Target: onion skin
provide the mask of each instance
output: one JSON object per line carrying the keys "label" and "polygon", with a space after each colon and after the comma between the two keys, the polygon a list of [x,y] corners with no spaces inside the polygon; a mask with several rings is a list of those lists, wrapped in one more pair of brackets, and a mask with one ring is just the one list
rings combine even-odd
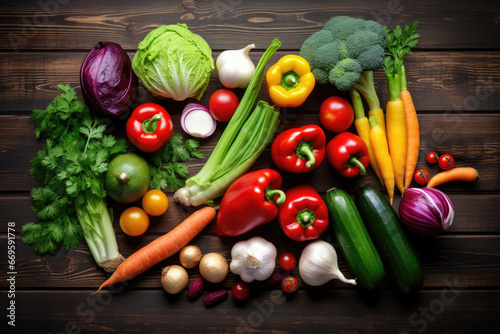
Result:
{"label": "onion skin", "polygon": [[430,237],[440,234],[447,230],[453,223],[455,211],[453,204],[447,195],[435,188],[408,188],[405,192],[399,206],[399,213],[402,221],[408,229],[420,235]]}

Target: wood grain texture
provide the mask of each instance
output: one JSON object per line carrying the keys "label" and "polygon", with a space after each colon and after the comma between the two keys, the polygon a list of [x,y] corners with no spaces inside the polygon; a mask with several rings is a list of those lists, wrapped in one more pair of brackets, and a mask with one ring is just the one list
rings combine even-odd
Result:
{"label": "wood grain texture", "polygon": [[[446,109],[468,114],[487,111],[492,112],[500,112],[500,52],[461,52],[417,52],[405,58],[408,84],[418,112],[441,112]],[[79,71],[87,52],[56,53],[46,52],[24,52],[14,56],[10,53],[2,52],[0,56],[0,98],[3,102],[0,106],[0,113],[23,112],[27,114],[33,110],[43,108],[58,94],[56,84],[67,83],[74,87],[80,87]],[[317,113],[321,104],[327,97],[340,94],[350,100],[347,94],[337,91],[333,85],[322,85],[318,84],[311,95],[301,107],[289,109],[293,113]],[[385,74],[381,68],[374,75],[377,92],[383,108],[389,99]],[[200,103],[207,105],[211,93],[222,87],[215,69],[206,92]],[[170,99],[160,101],[170,113],[180,113],[186,102],[175,102]],[[134,105],[147,102],[159,102],[141,86]],[[281,57],[289,53],[299,53],[296,51],[278,51],[269,62],[268,68]],[[262,55],[262,51],[251,51],[251,57],[256,65]],[[265,83],[258,98],[268,101]],[[240,97],[244,90],[236,90]],[[213,53],[215,60],[220,52]],[[135,52],[129,52],[130,57],[134,57]]]}
{"label": "wood grain texture", "polygon": [[[417,300],[409,305],[401,304],[390,291],[367,297],[354,291],[300,291],[292,296],[284,296],[280,290],[258,291],[245,303],[236,303],[230,296],[221,303],[210,308],[204,307],[201,298],[192,302],[187,299],[185,293],[171,297],[160,291],[128,291],[122,293],[91,295],[89,291],[70,290],[66,291],[19,291],[15,301],[19,311],[15,329],[23,333],[46,332],[59,333],[63,332],[100,333],[110,331],[120,333],[293,333],[301,332],[308,333],[337,332],[340,328],[343,333],[403,333],[424,330],[428,333],[498,333],[500,326],[496,318],[500,292],[495,290],[478,291],[452,287],[422,292]],[[300,304],[300,318],[293,317],[297,309]]]}
{"label": "wood grain texture", "polygon": [[[419,256],[423,266],[425,288],[437,288],[456,278],[465,286],[477,288],[497,287],[500,282],[500,236],[466,236],[445,235],[434,238],[417,238],[409,237]],[[41,256],[34,254],[32,248],[17,238],[16,243],[17,270],[18,276],[16,286],[20,288],[79,288],[97,289],[106,279],[105,272],[97,267],[86,245],[82,242],[79,248],[75,250],[60,249],[54,256],[50,255]],[[258,235],[273,243],[277,248],[279,254],[290,250],[298,259],[305,244],[291,241],[282,233],[276,223],[270,223],[243,236],[231,238],[209,235],[213,230],[212,224],[199,236],[190,243],[198,246],[204,254],[211,252],[219,252],[230,261],[232,245],[237,242]],[[160,288],[161,269],[168,265],[179,264],[178,255],[176,254],[137,277],[130,282],[130,288]],[[148,234],[138,238],[133,238],[123,235],[116,236],[120,251],[126,257],[155,239],[157,235]],[[332,241],[337,249],[340,270],[350,279],[352,276],[339,248],[328,232],[321,237]],[[352,286],[334,280],[317,289],[352,289]],[[220,288],[230,288],[240,278],[230,272],[228,278],[223,282],[212,286]],[[0,271],[0,289],[9,287],[6,279],[9,275]],[[189,270],[191,281],[200,275],[197,268]],[[253,282],[253,287],[264,288],[269,285],[265,282]],[[1,236],[0,246],[6,249],[6,236]],[[302,286],[304,284],[300,279],[297,267],[293,272]],[[6,259],[1,259],[0,264],[7,268]],[[387,279],[384,286],[387,290],[391,284]],[[283,273],[278,267],[275,272]]]}
{"label": "wood grain texture", "polygon": [[258,48],[264,48],[274,37],[278,37],[288,49],[298,49],[309,35],[321,29],[330,18],[341,15],[347,15],[379,21],[383,25],[409,24],[416,19],[420,22],[422,39],[419,48],[498,48],[500,29],[497,18],[499,4],[494,0],[472,2],[464,0],[437,3],[431,0],[411,1],[376,1],[362,0],[355,3],[343,0],[334,3],[326,0],[302,1],[298,0],[254,1],[232,0],[200,1],[191,0],[171,1],[160,7],[157,2],[150,0],[138,3],[130,2],[124,7],[122,1],[85,1],[81,0],[61,1],[62,5],[43,8],[34,0],[18,3],[3,3],[0,10],[3,14],[0,26],[0,50],[35,50],[57,49],[88,50],[99,40],[115,42],[130,50],[136,49],[139,42],[153,29],[164,24],[186,23],[194,32],[201,35],[213,49],[242,48],[242,41],[255,42]]}
{"label": "wood grain texture", "polygon": [[[473,183],[453,182],[439,187],[447,192],[462,191],[476,192],[483,191],[496,191],[500,189],[500,182],[498,165],[500,157],[500,138],[497,133],[500,126],[500,115],[481,115],[446,113],[441,115],[421,114],[419,118],[421,133],[421,145],[418,166],[429,168],[432,174],[439,172],[438,166],[429,166],[425,161],[426,154],[434,150],[453,154],[457,166],[469,166],[478,169],[481,179]],[[0,191],[28,191],[39,184],[29,174],[29,161],[42,146],[42,142],[37,142],[27,116],[0,116],[0,121],[6,129],[0,133]],[[290,173],[282,173],[285,188],[302,183],[310,184],[322,193],[333,187],[340,187],[352,193],[362,184],[369,183],[378,187],[379,183],[371,170],[365,176],[352,179],[343,178],[324,161],[317,169],[298,178]],[[278,131],[318,122],[317,116],[310,115],[282,114],[282,122]],[[219,126],[214,135],[202,142],[201,147],[207,159],[223,131],[223,126]],[[272,161],[269,146],[254,165],[252,169],[276,168]],[[195,175],[203,166],[204,160],[190,160],[188,164],[191,175]],[[173,115],[175,132],[181,133],[178,115]],[[327,139],[333,138],[332,134],[328,133]]]}

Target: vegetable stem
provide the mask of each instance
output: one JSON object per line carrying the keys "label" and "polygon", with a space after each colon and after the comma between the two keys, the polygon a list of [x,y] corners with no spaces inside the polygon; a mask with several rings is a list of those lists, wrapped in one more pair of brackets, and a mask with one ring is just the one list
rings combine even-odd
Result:
{"label": "vegetable stem", "polygon": [[363,103],[361,99],[361,97],[358,91],[354,88],[350,90],[349,91],[356,120],[357,119],[361,119],[365,117],[365,113]]}
{"label": "vegetable stem", "polygon": [[390,98],[391,101],[398,101],[400,100],[401,86],[400,76],[397,74],[388,74],[387,77],[388,86]]}
{"label": "vegetable stem", "polygon": [[378,96],[376,92],[374,83],[373,78],[373,71],[363,71],[359,79],[359,82],[354,86],[363,96],[367,102],[370,110],[376,110],[380,109],[380,102]]}
{"label": "vegetable stem", "polygon": [[316,158],[313,153],[313,148],[311,143],[309,142],[303,142],[298,145],[298,146],[296,150],[296,153],[299,158],[304,160],[308,160],[306,164],[307,167],[309,168],[313,167],[316,162]]}
{"label": "vegetable stem", "polygon": [[161,120],[161,116],[160,114],[156,114],[151,118],[144,121],[141,126],[144,133],[148,133],[150,134],[155,132],[157,128],[158,124],[157,122]]}
{"label": "vegetable stem", "polygon": [[278,205],[280,205],[284,203],[286,199],[286,195],[285,194],[282,190],[278,189],[273,189],[270,187],[268,187],[265,192],[266,198],[268,201],[273,202],[275,196],[279,196],[275,203]]}
{"label": "vegetable stem", "polygon": [[354,156],[350,158],[348,162],[348,165],[355,165],[359,167],[361,172],[360,171],[360,175],[365,175],[366,173],[366,169],[362,163],[360,162],[358,157]]}
{"label": "vegetable stem", "polygon": [[314,212],[306,208],[306,209],[301,210],[298,214],[296,218],[298,223],[304,228],[306,228],[313,224],[315,220],[315,216]]}

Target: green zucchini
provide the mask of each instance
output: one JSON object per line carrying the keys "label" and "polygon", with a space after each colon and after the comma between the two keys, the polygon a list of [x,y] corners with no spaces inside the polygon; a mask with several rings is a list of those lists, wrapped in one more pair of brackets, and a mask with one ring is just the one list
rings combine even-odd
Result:
{"label": "green zucchini", "polygon": [[333,233],[338,243],[345,259],[351,271],[356,278],[357,282],[362,288],[370,290],[378,287],[385,277],[385,272],[383,263],[364,225],[360,215],[351,197],[344,191],[338,188],[334,188],[327,191],[326,196],[326,202],[331,218],[330,226],[332,227]]}
{"label": "green zucchini", "polygon": [[417,255],[405,236],[401,226],[401,223],[394,209],[380,192],[376,189],[368,185],[364,185],[358,189],[355,198],[355,202],[373,240],[384,262],[387,271],[392,280],[394,285],[399,292],[405,294],[414,294],[421,288],[423,280],[423,274],[420,262]]}

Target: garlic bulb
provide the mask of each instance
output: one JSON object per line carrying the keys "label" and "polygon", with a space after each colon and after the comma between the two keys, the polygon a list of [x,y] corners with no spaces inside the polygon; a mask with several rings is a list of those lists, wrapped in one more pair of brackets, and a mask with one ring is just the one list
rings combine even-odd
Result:
{"label": "garlic bulb", "polygon": [[239,275],[244,282],[251,282],[255,280],[263,281],[270,277],[275,269],[277,252],[276,247],[271,243],[260,237],[253,237],[248,240],[238,242],[232,247],[231,254],[232,259],[230,265],[230,269],[232,273]]}
{"label": "garlic bulb", "polygon": [[251,44],[244,48],[237,50],[227,50],[221,53],[217,58],[216,65],[221,83],[227,88],[247,88],[251,78],[255,70],[255,66],[248,55],[251,49],[255,48],[255,44]]}
{"label": "garlic bulb", "polygon": [[319,286],[324,284],[333,279],[338,279],[346,283],[356,285],[356,279],[346,279],[345,277],[340,271],[338,267],[337,254],[333,246],[327,242],[323,241],[314,241],[306,246],[302,252],[299,262],[299,272],[303,281],[309,285],[314,286]]}

